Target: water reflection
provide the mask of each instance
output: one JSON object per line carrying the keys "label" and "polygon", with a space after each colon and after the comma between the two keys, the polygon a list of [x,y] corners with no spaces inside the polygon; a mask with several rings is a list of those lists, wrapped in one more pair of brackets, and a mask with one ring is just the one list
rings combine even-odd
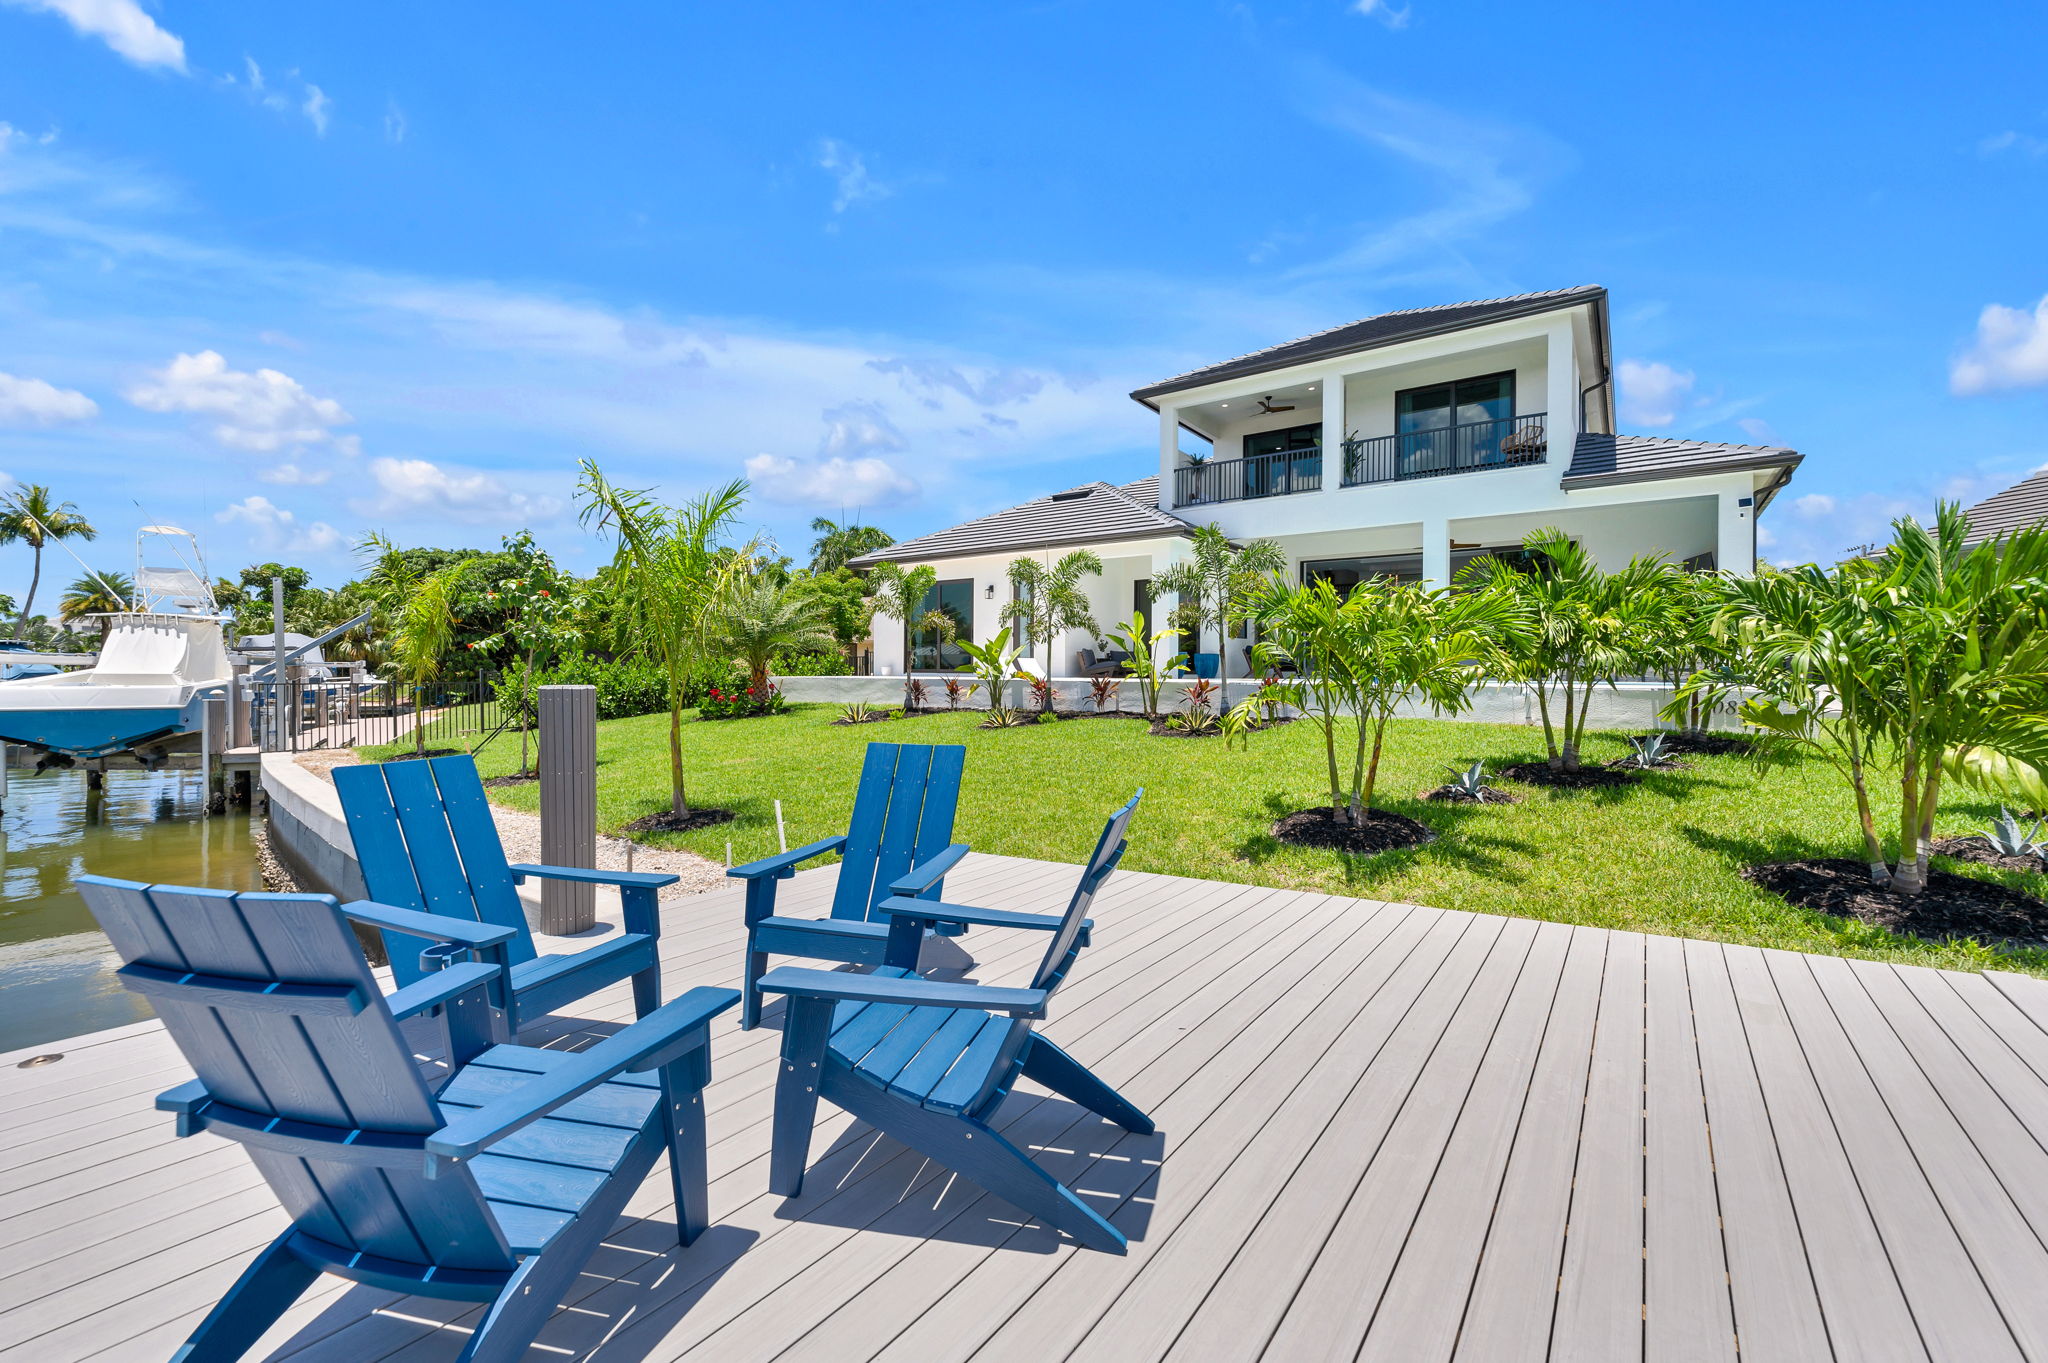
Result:
{"label": "water reflection", "polygon": [[149,1014],[141,999],[123,990],[112,976],[113,954],[71,884],[73,876],[86,871],[117,877],[241,890],[261,888],[246,813],[202,819],[203,784],[199,772],[108,772],[102,790],[89,790],[83,770],[51,771],[37,776],[15,769],[0,817],[0,1051],[18,1049],[141,1019]]}

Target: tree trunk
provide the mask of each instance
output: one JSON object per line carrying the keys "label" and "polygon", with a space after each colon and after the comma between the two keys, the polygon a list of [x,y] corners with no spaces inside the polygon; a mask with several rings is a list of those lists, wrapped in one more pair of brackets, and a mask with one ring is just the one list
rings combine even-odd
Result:
{"label": "tree trunk", "polygon": [[1556,765],[1558,749],[1548,701],[1547,683],[1533,684],[1544,735],[1549,763],[1554,769]]}
{"label": "tree trunk", "polygon": [[1363,823],[1363,813],[1371,808],[1376,784],[1376,777],[1382,751],[1383,737],[1387,716],[1383,714],[1375,722],[1370,764],[1366,771],[1360,793],[1354,804],[1353,825],[1357,826]]}
{"label": "tree trunk", "polygon": [[1576,686],[1568,673],[1564,685],[1565,712],[1563,719],[1563,739],[1561,748],[1553,745],[1549,755],[1549,765],[1554,770],[1576,771],[1578,767],[1578,757],[1574,739]]}
{"label": "tree trunk", "polygon": [[1335,744],[1334,731],[1335,715],[1325,708],[1322,715],[1322,727],[1325,744],[1331,810],[1335,813],[1345,807]]}
{"label": "tree trunk", "polygon": [[1923,795],[1917,755],[1909,753],[1903,761],[1900,780],[1901,790],[1900,832],[1896,868],[1891,877],[1890,888],[1899,894],[1916,895],[1924,891],[1926,883],[1924,844],[1921,837],[1922,816],[1921,805]]}
{"label": "tree trunk", "polygon": [[[425,734],[426,715],[425,687],[416,685],[413,689],[415,704],[415,754],[424,757],[426,747]],[[284,732],[284,706],[290,702],[291,689],[286,678],[278,677],[274,692],[278,699],[278,724],[280,733]]]}
{"label": "tree trunk", "polygon": [[33,556],[32,578],[17,625],[16,632],[17,637],[25,637],[26,622],[32,615],[33,604],[39,584],[42,546],[40,542],[31,541]]}
{"label": "tree trunk", "polygon": [[1890,870],[1884,858],[1871,804],[1866,775],[1860,758],[1851,756],[1851,783],[1854,791],[1860,828],[1864,842],[1865,856],[1873,884],[1880,887],[1886,886],[1891,879]]}
{"label": "tree trunk", "polygon": [[680,817],[687,812],[681,744],[681,706],[672,704],[669,731],[669,751],[671,771],[671,814]]}

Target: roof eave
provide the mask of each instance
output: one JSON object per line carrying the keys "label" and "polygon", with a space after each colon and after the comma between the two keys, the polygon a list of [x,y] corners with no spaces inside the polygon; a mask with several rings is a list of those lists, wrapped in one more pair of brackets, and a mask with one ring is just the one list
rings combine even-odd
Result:
{"label": "roof eave", "polygon": [[1133,400],[1156,412],[1160,405],[1152,399],[1172,393],[1191,390],[1234,379],[1245,378],[1341,355],[1377,350],[1494,324],[1597,303],[1604,310],[1607,294],[1606,288],[1597,286],[1592,290],[1567,297],[1536,301],[1489,315],[1485,319],[1448,323],[1403,334],[1400,338],[1359,346],[1334,346],[1326,350],[1295,356],[1271,366],[1255,367],[1198,381],[1181,382],[1169,380],[1143,387],[1130,393]]}
{"label": "roof eave", "polygon": [[893,555],[885,551],[849,559],[846,566],[857,569],[875,567],[884,562],[903,562],[920,563],[959,558],[979,557],[1066,545],[1081,547],[1097,544],[1126,542],[1154,538],[1191,537],[1195,526],[1183,523],[1180,527],[1159,526],[1152,529],[1079,537],[1071,535],[957,549],[898,554]]}
{"label": "roof eave", "polygon": [[1561,486],[1568,490],[1649,482],[1672,481],[1736,472],[1751,472],[1771,468],[1796,469],[1804,457],[1797,451],[1779,450],[1750,459],[1718,461],[1710,466],[1687,469],[1643,470],[1572,476],[1568,474],[1561,479]]}

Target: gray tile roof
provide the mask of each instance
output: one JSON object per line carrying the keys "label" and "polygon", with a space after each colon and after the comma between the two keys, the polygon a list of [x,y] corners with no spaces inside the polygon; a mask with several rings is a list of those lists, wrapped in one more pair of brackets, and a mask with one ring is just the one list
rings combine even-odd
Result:
{"label": "gray tile roof", "polygon": [[1492,322],[1605,299],[1607,291],[1601,286],[1588,285],[1487,300],[1462,302],[1387,312],[1194,370],[1132,391],[1131,397],[1150,405],[1153,397],[1237,376],[1254,374],[1337,355],[1398,343]]}
{"label": "gray tile roof", "polygon": [[1795,469],[1803,457],[1796,451],[1786,448],[1627,435],[1583,433],[1577,437],[1572,459],[1562,478],[1563,488],[1569,489],[1687,477],[1713,473],[1774,468]]}
{"label": "gray tile roof", "polygon": [[1969,508],[1967,513],[1972,523],[1970,539],[1973,543],[2035,525],[2048,524],[2048,469],[2043,469],[2017,484]]}
{"label": "gray tile roof", "polygon": [[863,569],[885,561],[911,562],[1066,545],[1193,533],[1190,524],[1157,508],[1157,475],[1120,487],[1097,480],[981,518],[908,540],[850,560],[850,566]]}

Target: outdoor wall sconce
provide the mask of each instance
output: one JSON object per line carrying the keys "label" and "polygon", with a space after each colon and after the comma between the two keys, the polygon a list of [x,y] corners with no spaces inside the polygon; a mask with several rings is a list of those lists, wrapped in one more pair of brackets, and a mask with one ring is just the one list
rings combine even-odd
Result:
{"label": "outdoor wall sconce", "polygon": [[995,600],[996,592],[995,584],[991,583],[985,587],[985,599],[991,601]]}

